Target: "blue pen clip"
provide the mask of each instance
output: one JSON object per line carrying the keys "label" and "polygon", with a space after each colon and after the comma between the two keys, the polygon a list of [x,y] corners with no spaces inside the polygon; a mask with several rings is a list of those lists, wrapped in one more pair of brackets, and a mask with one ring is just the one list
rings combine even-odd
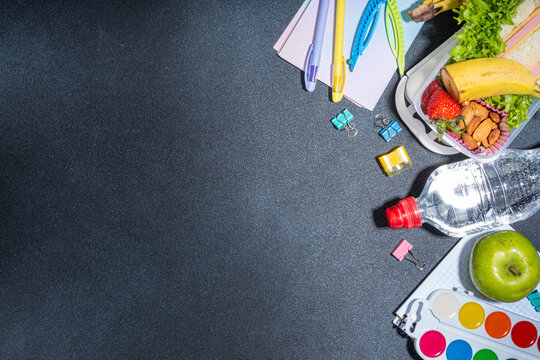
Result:
{"label": "blue pen clip", "polygon": [[358,59],[368,45],[372,37],[378,21],[379,15],[383,6],[387,0],[370,0],[370,1],[365,9],[358,26],[351,53],[351,58],[346,62],[349,64],[351,72],[353,70]]}

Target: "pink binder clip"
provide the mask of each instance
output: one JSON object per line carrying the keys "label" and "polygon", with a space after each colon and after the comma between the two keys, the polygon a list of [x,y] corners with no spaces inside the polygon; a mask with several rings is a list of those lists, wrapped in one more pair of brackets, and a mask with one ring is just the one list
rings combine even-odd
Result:
{"label": "pink binder clip", "polygon": [[[413,246],[406,240],[402,239],[395,249],[391,253],[398,261],[402,261],[403,259],[407,260],[411,262],[416,266],[417,270],[423,270],[427,264],[415,257],[411,250]],[[412,260],[406,257],[407,254],[410,254],[414,260]]]}

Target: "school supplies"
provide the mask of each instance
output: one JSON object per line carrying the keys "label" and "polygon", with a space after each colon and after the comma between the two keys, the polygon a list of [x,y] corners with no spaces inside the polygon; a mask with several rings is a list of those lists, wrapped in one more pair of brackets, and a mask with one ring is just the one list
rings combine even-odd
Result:
{"label": "school supplies", "polygon": [[385,22],[386,34],[390,48],[397,61],[400,76],[404,76],[405,56],[405,47],[402,20],[397,5],[396,0],[370,0],[359,23],[357,33],[354,41],[351,55],[351,59],[347,61],[350,66],[351,71],[353,70],[357,60],[369,43],[375,29],[378,19],[379,13],[385,4]]}
{"label": "school supplies", "polygon": [[524,360],[538,359],[540,355],[540,344],[537,340],[540,330],[540,322],[534,320],[501,308],[491,303],[471,296],[469,292],[444,289],[439,289],[430,294],[427,299],[416,299],[411,302],[406,316],[402,319],[399,328],[414,340],[415,351],[424,359],[464,360],[471,359],[502,359],[518,358]]}
{"label": "school supplies", "polygon": [[540,293],[538,290],[534,290],[532,293],[527,296],[527,298],[530,302],[531,304],[534,308],[536,312],[540,312]]}
{"label": "school supplies", "polygon": [[386,142],[388,142],[400,132],[402,131],[401,127],[399,125],[395,120],[391,120],[379,133],[383,138]]}
{"label": "school supplies", "polygon": [[313,43],[309,48],[304,73],[305,84],[307,91],[312,92],[315,88],[317,80],[317,72],[320,64],[320,60],[326,24],[329,5],[330,0],[321,0],[319,5],[316,24],[316,28]]}
{"label": "school supplies", "polygon": [[[384,23],[380,18],[368,46],[357,61],[355,71],[347,73],[347,82],[342,95],[355,104],[366,108],[372,111],[391,79],[397,67],[396,60],[389,46],[384,27]],[[320,0],[305,0],[299,9],[276,42],[274,48],[277,52],[278,56],[300,70],[304,70],[306,55],[313,41],[319,4]],[[334,30],[334,22],[329,19],[335,18],[335,1],[330,1],[328,12],[328,17],[321,55],[321,60],[317,75],[318,81],[328,86],[332,85],[333,34]],[[369,0],[346,1],[345,10],[345,20],[343,44],[343,48],[348,57],[350,53],[360,18]],[[403,29],[405,44],[405,50],[409,49],[422,24],[407,20],[403,25]],[[410,8],[410,1],[402,0],[396,0],[400,9]],[[298,81],[296,77],[291,77],[292,82]]]}
{"label": "school supplies", "polygon": [[356,136],[358,131],[356,127],[356,124],[351,121],[355,118],[354,117],[349,110],[345,109],[335,117],[331,119],[331,122],[336,128],[338,130],[346,129],[348,136],[352,137]]}
{"label": "school supplies", "polygon": [[383,6],[386,2],[386,0],[370,0],[366,7],[360,20],[352,48],[351,57],[347,62],[350,66],[350,70],[353,71],[359,56],[361,55],[369,43],[372,37],[377,24],[380,12]]}
{"label": "school supplies", "polygon": [[[410,261],[415,265],[417,270],[422,270],[426,267],[426,262],[421,261],[411,252],[412,246],[407,240],[403,239],[400,242],[392,252],[391,254],[400,262],[404,259]],[[412,260],[405,255],[410,254],[414,260]]]}
{"label": "school supplies", "polygon": [[334,43],[333,61],[332,72],[333,77],[332,88],[332,101],[337,102],[341,101],[345,85],[346,77],[345,59],[343,55],[343,42],[344,32],[345,10],[345,0],[336,0]]}
{"label": "school supplies", "polygon": [[386,7],[385,18],[385,24],[388,41],[392,52],[397,61],[399,74],[401,78],[404,75],[405,59],[405,49],[403,27],[402,19],[400,15],[398,6],[396,0],[388,0]]}
{"label": "school supplies", "polygon": [[530,301],[526,298],[517,302],[509,303],[502,303],[492,301],[480,293],[471,293],[476,289],[470,277],[469,268],[470,258],[470,254],[477,240],[481,238],[491,231],[510,230],[515,230],[509,225],[492,230],[465,237],[458,241],[448,253],[430,273],[398,307],[394,312],[395,317],[392,324],[399,327],[405,317],[409,317],[409,309],[412,302],[416,299],[425,299],[434,291],[440,289],[462,289],[468,291],[470,296],[481,301],[486,301],[494,305],[503,310],[518,314],[528,319],[532,319],[536,321],[540,321],[540,316],[531,305]]}
{"label": "school supplies", "polygon": [[388,142],[403,130],[395,120],[391,120],[388,118],[384,118],[383,114],[378,114],[375,116],[374,123],[375,125],[383,128],[379,131],[379,135],[387,142]]}
{"label": "school supplies", "polygon": [[410,159],[404,147],[401,146],[388,153],[378,157],[381,166],[384,172],[390,177],[410,167],[411,163]]}

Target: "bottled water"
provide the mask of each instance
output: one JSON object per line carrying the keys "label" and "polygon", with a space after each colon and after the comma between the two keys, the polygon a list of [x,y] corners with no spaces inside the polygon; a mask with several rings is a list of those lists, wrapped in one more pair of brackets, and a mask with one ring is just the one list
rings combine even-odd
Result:
{"label": "bottled water", "polygon": [[430,175],[422,192],[418,198],[409,197],[399,201],[397,205],[387,208],[386,213],[391,228],[409,228],[418,227],[427,222],[451,237],[460,237],[526,219],[540,209],[540,148],[532,150],[508,150],[493,162],[483,163],[470,159],[439,167]]}

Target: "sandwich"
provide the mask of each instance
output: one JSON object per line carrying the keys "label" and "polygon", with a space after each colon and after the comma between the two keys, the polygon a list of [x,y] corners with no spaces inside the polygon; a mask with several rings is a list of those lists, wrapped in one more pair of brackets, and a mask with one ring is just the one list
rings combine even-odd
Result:
{"label": "sandwich", "polygon": [[506,46],[504,53],[498,56],[515,61],[525,66],[533,75],[537,79],[537,83],[540,83],[540,0],[522,0],[517,6],[517,14],[513,17],[514,25],[505,24],[501,24],[502,29],[499,33]]}

